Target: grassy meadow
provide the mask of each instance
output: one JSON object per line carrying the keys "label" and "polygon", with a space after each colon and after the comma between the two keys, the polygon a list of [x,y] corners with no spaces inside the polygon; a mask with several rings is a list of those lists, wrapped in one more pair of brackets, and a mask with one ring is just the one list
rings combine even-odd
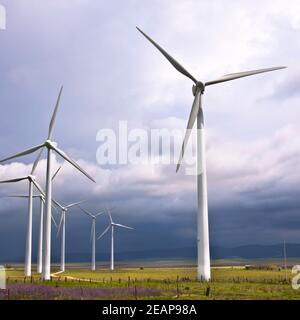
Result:
{"label": "grassy meadow", "polygon": [[106,269],[100,268],[93,272],[87,269],[71,268],[62,274],[53,269],[52,280],[47,282],[41,281],[40,275],[35,274],[30,278],[24,278],[22,268],[11,268],[7,270],[7,290],[1,290],[0,299],[175,299],[179,300],[230,299],[300,299],[300,290],[294,290],[291,285],[292,274],[290,270],[247,270],[242,267],[216,267],[212,269],[212,280],[209,284],[196,281],[196,267],[172,267],[138,268],[128,267],[117,269],[112,272]]}

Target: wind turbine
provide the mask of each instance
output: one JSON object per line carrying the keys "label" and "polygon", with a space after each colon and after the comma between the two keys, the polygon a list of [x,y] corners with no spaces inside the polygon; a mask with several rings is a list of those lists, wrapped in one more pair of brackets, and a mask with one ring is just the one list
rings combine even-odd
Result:
{"label": "wind turbine", "polygon": [[72,159],[63,151],[57,147],[57,145],[52,139],[53,130],[56,117],[63,88],[61,87],[54,110],[50,123],[49,128],[47,139],[44,143],[41,144],[16,154],[0,160],[0,163],[9,160],[26,155],[30,154],[40,149],[40,152],[35,162],[34,161],[33,170],[36,167],[42,154],[44,148],[48,149],[47,150],[47,160],[46,183],[46,188],[45,205],[46,209],[44,229],[43,254],[43,280],[50,280],[51,258],[51,214],[52,192],[51,165],[52,156],[52,151],[54,151],[71,164],[77,169],[81,172],[92,181],[95,182],[95,180],[87,173]]}
{"label": "wind turbine", "polygon": [[[43,190],[39,190],[43,192],[38,195],[33,195],[33,198],[39,198],[40,200],[40,213],[39,234],[39,242],[38,246],[37,263],[37,273],[42,273],[42,262],[43,242],[43,235],[44,215],[45,194]],[[21,198],[29,198],[29,196],[23,195],[14,195],[8,197]],[[57,225],[53,215],[51,215],[52,221],[57,228]],[[53,176],[52,179],[53,180],[61,168],[60,166]],[[52,207],[56,210],[58,210],[53,205],[52,203]]]}
{"label": "wind turbine", "polygon": [[96,270],[96,218],[102,214],[104,213],[104,211],[98,212],[100,213],[93,214],[89,211],[85,209],[80,206],[78,206],[85,214],[92,218],[92,224],[91,229],[90,240],[92,244],[92,257],[91,270],[94,271]]}
{"label": "wind turbine", "polygon": [[[45,194],[44,192],[41,188],[40,192],[43,192],[38,195],[33,195],[33,198],[39,198],[40,200],[40,213],[39,234],[39,242],[38,246],[37,263],[37,273],[42,273],[42,263],[43,243],[43,234],[44,218],[44,214]],[[8,197],[19,198],[29,198],[29,196],[23,195],[13,195]],[[60,166],[55,173],[52,178],[52,180],[53,180],[60,170],[62,166]],[[54,224],[57,228],[57,226],[56,222],[52,214],[51,218]],[[52,203],[52,208],[54,208],[57,212],[57,209],[53,205]]]}
{"label": "wind turbine", "polygon": [[37,181],[36,182],[36,177],[33,175],[35,170],[35,166],[33,166],[30,174],[27,176],[6,180],[4,180],[0,181],[0,184],[9,183],[14,183],[22,181],[27,180],[29,184],[28,203],[28,213],[27,224],[26,239],[25,258],[24,275],[27,276],[31,276],[32,253],[32,213],[33,191],[33,186],[34,186],[42,193],[43,191],[41,187]]}
{"label": "wind turbine", "polygon": [[57,232],[57,237],[61,229],[62,229],[61,240],[61,258],[60,271],[63,272],[65,271],[65,224],[66,214],[70,208],[71,209],[73,207],[78,205],[84,202],[86,202],[86,200],[85,200],[78,202],[72,203],[68,205],[64,206],[60,204],[60,203],[53,199],[53,201],[61,210],[61,217]]}
{"label": "wind turbine", "polygon": [[227,74],[215,80],[204,82],[199,81],[193,76],[180,64],[152,39],[140,29],[137,26],[137,30],[157,48],[173,66],[178,71],[190,79],[194,82],[192,89],[193,94],[195,98],[193,102],[181,151],[179,160],[176,168],[176,172],[178,171],[180,166],[189,137],[194,124],[197,118],[197,179],[198,201],[197,228],[198,265],[198,279],[200,280],[209,281],[211,277],[210,268],[209,236],[208,219],[207,183],[206,174],[205,147],[204,125],[204,121],[202,103],[202,96],[204,93],[205,87],[223,82],[257,74],[282,69],[287,67],[279,67]]}
{"label": "wind turbine", "polygon": [[[38,246],[37,263],[37,273],[42,273],[42,252],[43,246],[42,248],[43,238],[43,214],[44,210],[45,198],[43,194],[38,194],[40,195],[33,195],[33,198],[39,198],[40,200],[40,212],[39,231],[39,242]],[[16,198],[24,198],[28,199],[30,197],[26,195],[11,195],[7,197]],[[57,224],[52,214],[52,221],[57,228]],[[52,208],[56,210],[58,210],[53,205],[52,203]]]}
{"label": "wind turbine", "polygon": [[114,271],[114,228],[117,227],[129,229],[133,230],[134,228],[125,225],[114,223],[114,222],[112,218],[111,213],[109,209],[107,209],[107,212],[110,220],[110,224],[109,225],[97,239],[98,240],[101,238],[111,229],[111,255],[110,270]]}

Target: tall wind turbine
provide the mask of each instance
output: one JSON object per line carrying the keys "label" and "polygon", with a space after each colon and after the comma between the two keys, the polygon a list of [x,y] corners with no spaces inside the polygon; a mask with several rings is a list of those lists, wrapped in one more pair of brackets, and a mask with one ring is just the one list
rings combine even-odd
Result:
{"label": "tall wind turbine", "polygon": [[47,150],[47,160],[46,183],[46,189],[45,204],[46,210],[44,228],[43,255],[43,280],[50,280],[51,260],[51,214],[52,192],[51,165],[52,156],[52,151],[54,151],[71,164],[77,169],[81,172],[92,181],[95,182],[95,180],[87,173],[71,158],[63,151],[57,147],[57,145],[52,139],[54,125],[58,109],[63,87],[61,87],[54,110],[50,123],[48,133],[47,140],[41,144],[6,158],[0,160],[0,163],[9,160],[22,156],[30,154],[38,150],[41,150],[33,166],[34,170],[37,165],[42,154],[44,148],[48,149]]}
{"label": "tall wind turbine", "polygon": [[114,228],[117,227],[129,229],[133,230],[134,228],[125,225],[114,223],[111,213],[109,209],[107,209],[107,212],[110,220],[110,224],[109,225],[97,239],[99,240],[101,238],[111,229],[111,257],[110,266],[110,270],[114,271]]}
{"label": "tall wind turbine", "polygon": [[[44,210],[45,198],[43,194],[38,194],[40,195],[33,195],[33,198],[39,198],[40,200],[40,212],[39,231],[39,236],[37,260],[37,273],[42,273],[42,260],[43,240],[43,228],[44,214]],[[22,195],[12,195],[8,197],[17,198],[24,198],[28,199],[29,197],[30,196]],[[56,222],[52,214],[52,221],[54,224],[56,228],[57,226]],[[56,210],[58,210],[53,205],[52,203],[52,208]]]}
{"label": "tall wind turbine", "polygon": [[100,213],[93,214],[89,211],[85,209],[80,206],[78,206],[85,214],[92,218],[92,224],[91,229],[90,240],[92,244],[92,255],[91,270],[94,271],[96,270],[96,218],[104,213],[104,211],[98,212]]}
{"label": "tall wind turbine", "polygon": [[61,217],[57,232],[57,237],[61,229],[62,230],[61,237],[61,258],[60,271],[63,272],[65,271],[65,224],[66,214],[70,208],[71,209],[73,207],[78,205],[84,202],[86,202],[86,200],[84,200],[79,202],[68,204],[70,205],[63,206],[55,200],[53,198],[53,202],[61,209]]}
{"label": "tall wind turbine", "polygon": [[205,87],[223,82],[257,74],[282,69],[287,67],[279,67],[227,74],[215,80],[204,82],[199,81],[193,76],[180,64],[160,46],[146,34],[137,27],[138,31],[156,47],[174,67],[178,71],[190,79],[194,82],[192,89],[193,94],[195,98],[193,102],[181,151],[180,157],[177,165],[176,172],[178,171],[180,166],[189,137],[194,124],[197,118],[197,179],[198,201],[197,228],[198,265],[198,279],[200,280],[209,281],[211,277],[210,268],[209,238],[208,217],[207,185],[206,172],[205,149],[204,122],[202,103],[202,96],[204,93]]}
{"label": "tall wind turbine", "polygon": [[35,166],[33,166],[30,175],[12,179],[0,181],[0,184],[9,183],[13,183],[22,181],[27,180],[29,184],[28,203],[28,213],[27,224],[26,239],[25,258],[24,275],[27,276],[31,276],[32,253],[32,213],[33,191],[33,186],[34,186],[41,192],[43,192],[41,187],[37,181],[36,182],[36,177],[33,175],[35,170]]}

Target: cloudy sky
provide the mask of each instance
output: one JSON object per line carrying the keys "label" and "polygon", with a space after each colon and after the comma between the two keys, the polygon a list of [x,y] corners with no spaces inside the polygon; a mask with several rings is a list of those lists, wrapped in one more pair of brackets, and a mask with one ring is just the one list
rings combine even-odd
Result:
{"label": "cloudy sky", "polygon": [[[54,133],[54,139],[96,179],[97,184],[93,184],[58,157],[54,160],[54,168],[63,163],[63,168],[54,183],[54,194],[57,200],[65,204],[87,198],[86,208],[97,212],[106,205],[115,206],[113,213],[116,221],[136,227],[134,232],[120,230],[117,235],[117,251],[185,247],[195,246],[196,230],[196,179],[181,172],[175,175],[175,165],[132,165],[100,166],[95,159],[100,142],[96,139],[97,132],[104,128],[117,129],[120,120],[128,121],[128,128],[184,128],[192,104],[191,81],[177,72],[135,29],[136,24],[150,35],[200,80],[207,81],[224,74],[266,67],[286,65],[287,69],[208,87],[204,98],[205,120],[207,131],[207,162],[209,193],[210,240],[212,245],[231,246],[247,244],[271,244],[283,241],[300,242],[300,124],[300,62],[300,5],[298,0],[230,1],[212,0],[156,1],[29,0],[25,1],[1,0],[6,9],[7,29],[0,31],[0,158],[44,141],[59,88],[63,83],[64,91]],[[26,220],[26,202],[7,198],[7,194],[27,192],[27,183],[23,183],[0,186],[0,251],[2,256],[11,257],[23,254]],[[90,220],[75,209],[67,218],[67,252],[89,252]],[[25,157],[0,166],[0,180],[29,174],[34,157]],[[41,160],[36,175],[44,182],[45,160]],[[98,252],[108,251],[108,238],[98,243]],[[106,227],[107,219],[100,219],[97,228],[99,233]],[[36,238],[38,218],[38,203],[34,215],[34,232]],[[58,241],[53,237],[53,252],[57,253]]]}

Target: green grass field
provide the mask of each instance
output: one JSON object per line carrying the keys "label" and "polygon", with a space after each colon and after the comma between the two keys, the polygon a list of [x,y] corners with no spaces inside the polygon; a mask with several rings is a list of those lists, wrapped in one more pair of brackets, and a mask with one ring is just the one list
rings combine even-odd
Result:
{"label": "green grass field", "polygon": [[[32,278],[24,279],[22,268],[7,270],[7,281],[8,287],[18,286],[17,294],[12,293],[9,299],[41,299],[46,298],[39,291],[35,290],[35,286],[43,286],[52,290],[60,290],[60,294],[51,296],[50,299],[87,299],[91,298],[100,299],[222,299],[300,299],[300,290],[294,290],[291,285],[292,271],[247,270],[240,267],[225,267],[212,269],[212,280],[209,284],[196,281],[196,269],[191,267],[187,268],[171,267],[169,268],[121,268],[112,272],[106,269],[99,269],[93,273],[86,269],[74,268],[60,274],[53,271],[52,281],[46,282],[41,281],[39,275],[33,274]],[[22,295],[22,288],[27,288],[34,288]],[[80,294],[76,291],[80,287]],[[99,297],[95,293],[99,291]],[[75,297],[73,291],[77,293]]]}

